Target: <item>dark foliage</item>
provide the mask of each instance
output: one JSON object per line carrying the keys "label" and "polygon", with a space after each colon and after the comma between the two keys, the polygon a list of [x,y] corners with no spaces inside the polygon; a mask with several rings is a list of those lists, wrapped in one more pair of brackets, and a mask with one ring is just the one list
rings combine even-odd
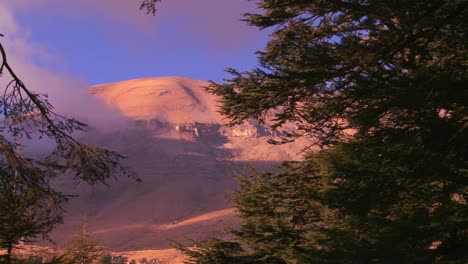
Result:
{"label": "dark foliage", "polygon": [[194,263],[209,263],[213,257],[232,262],[248,259],[247,263],[262,263],[263,259],[273,258],[282,263],[466,263],[468,259],[467,246],[468,215],[467,198],[467,93],[467,0],[445,1],[424,0],[416,1],[365,1],[255,0],[262,13],[246,15],[245,20],[251,25],[263,28],[273,28],[273,34],[265,50],[259,52],[260,67],[248,72],[228,71],[234,76],[223,83],[212,83],[208,90],[221,97],[221,112],[235,125],[250,119],[273,122],[272,128],[280,130],[286,124],[296,124],[297,131],[271,143],[286,143],[301,136],[310,138],[322,150],[308,153],[301,162],[284,164],[278,174],[253,173],[240,179],[240,186],[233,198],[243,221],[239,229],[233,231],[233,242],[211,241],[194,250],[184,249]]}
{"label": "dark foliage", "polygon": [[108,253],[103,255],[102,255],[99,261],[99,264],[112,264],[112,256]]}
{"label": "dark foliage", "polygon": [[[52,183],[57,177],[65,175],[74,176],[75,180],[91,184],[105,184],[117,174],[126,174],[131,177],[138,180],[135,174],[120,165],[120,160],[125,157],[115,152],[98,148],[78,142],[72,135],[77,131],[82,131],[86,130],[86,125],[74,119],[67,118],[56,113],[47,100],[47,96],[30,91],[16,74],[9,63],[5,49],[0,42],[0,78],[7,83],[0,98],[0,249],[6,249],[8,253],[4,257],[6,264],[11,262],[11,253],[15,245],[21,242],[29,242],[38,239],[48,239],[48,233],[58,224],[62,223],[63,204],[70,197],[53,187]],[[42,159],[32,158],[22,152],[22,140],[39,140],[43,138],[47,138],[55,142],[55,147],[49,155]]]}
{"label": "dark foliage", "polygon": [[148,13],[146,14],[152,14],[154,15],[157,11],[157,4],[163,0],[142,0],[142,2],[140,6],[140,10],[144,10]]}

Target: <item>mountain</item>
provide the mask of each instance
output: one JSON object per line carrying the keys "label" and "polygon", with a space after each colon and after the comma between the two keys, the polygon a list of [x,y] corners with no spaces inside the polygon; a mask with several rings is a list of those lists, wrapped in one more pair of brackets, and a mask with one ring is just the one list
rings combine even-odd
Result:
{"label": "mountain", "polygon": [[184,242],[186,237],[198,240],[208,236],[223,236],[225,227],[237,225],[235,211],[227,199],[229,192],[236,187],[235,176],[247,171],[247,163],[260,170],[272,170],[280,161],[298,159],[307,139],[302,139],[292,144],[278,146],[268,145],[267,140],[277,135],[267,127],[251,122],[232,127],[225,126],[226,121],[217,111],[217,98],[205,91],[206,82],[182,77],[165,77],[133,80],[90,87],[90,91],[107,109],[118,111],[124,125],[114,129],[100,129],[98,125],[82,138],[86,142],[118,151],[128,157],[124,163],[137,172],[142,181],[138,183],[130,179],[119,177],[108,186],[90,186],[63,181],[63,188],[80,196],[70,202],[65,224],[53,231],[52,238],[60,245],[68,242],[79,227],[83,215],[87,214],[91,232],[100,239],[104,246],[116,250],[156,249],[169,248],[168,239]]}

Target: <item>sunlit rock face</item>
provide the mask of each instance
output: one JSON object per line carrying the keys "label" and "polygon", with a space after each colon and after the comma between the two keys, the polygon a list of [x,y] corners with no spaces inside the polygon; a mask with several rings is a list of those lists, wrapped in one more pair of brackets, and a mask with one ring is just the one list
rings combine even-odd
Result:
{"label": "sunlit rock face", "polygon": [[277,135],[268,128],[251,121],[232,127],[226,126],[227,121],[218,113],[217,98],[203,89],[207,82],[180,77],[166,77],[134,80],[101,85],[90,88],[90,93],[109,109],[115,111],[125,125],[113,130],[101,130],[98,124],[82,139],[88,143],[115,150],[128,157],[123,163],[138,173],[141,183],[117,176],[118,181],[109,183],[111,187],[78,185],[66,181],[62,182],[63,188],[81,196],[70,202],[66,222],[51,235],[60,245],[69,240],[78,228],[83,215],[87,213],[90,224],[89,228],[102,242],[104,246],[119,250],[127,250],[169,247],[167,240],[184,241],[185,236],[196,240],[211,236],[223,237],[225,227],[237,225],[238,221],[226,197],[236,186],[236,176],[246,171],[247,163],[261,170],[272,170],[280,161],[298,159],[307,143],[303,140],[290,145],[274,146],[266,142]]}
{"label": "sunlit rock face", "polygon": [[[255,138],[274,135],[267,127],[258,125],[252,122],[248,122],[232,127],[223,126],[227,121],[217,111],[217,102],[216,97],[204,91],[203,87],[207,87],[208,83],[183,77],[168,77],[161,78],[132,80],[118,83],[95,86],[91,89],[91,93],[99,98],[111,108],[118,109],[123,116],[134,121],[134,128],[156,131],[165,131],[170,130],[182,134],[189,134],[198,137],[201,130],[213,134],[214,129],[218,129],[220,134],[227,137],[236,137]],[[129,128],[133,127],[130,123]]]}
{"label": "sunlit rock face", "polygon": [[241,125],[236,125],[231,127],[215,123],[175,123],[165,122],[155,118],[151,119],[145,120],[135,120],[134,125],[135,129],[147,130],[155,132],[165,132],[174,131],[180,134],[187,134],[196,137],[207,137],[214,136],[218,134],[230,138],[234,137],[255,138],[266,136],[274,137],[276,133],[270,130],[266,127],[247,122]]}

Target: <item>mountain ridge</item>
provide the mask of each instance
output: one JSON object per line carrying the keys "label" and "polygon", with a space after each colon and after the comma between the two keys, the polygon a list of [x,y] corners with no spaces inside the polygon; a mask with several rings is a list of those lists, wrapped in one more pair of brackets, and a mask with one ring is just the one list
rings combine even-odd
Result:
{"label": "mountain ridge", "polygon": [[90,87],[90,94],[97,97],[107,108],[118,110],[127,125],[111,132],[104,132],[94,128],[84,138],[87,143],[118,151],[129,158],[124,163],[135,170],[142,180],[141,184],[119,177],[119,181],[110,183],[110,187],[77,185],[67,182],[63,182],[63,188],[81,196],[70,201],[65,224],[53,232],[51,237],[61,245],[67,243],[78,229],[83,215],[88,215],[91,230],[101,241],[104,246],[116,250],[164,249],[170,247],[168,240],[186,241],[186,237],[197,240],[209,237],[225,237],[224,229],[239,224],[231,204],[226,198],[227,194],[236,188],[236,176],[247,172],[247,163],[259,170],[271,170],[283,160],[298,160],[305,145],[305,138],[289,145],[277,146],[269,145],[266,141],[276,135],[268,127],[249,121],[236,127],[226,127],[223,118],[217,111],[217,98],[202,88],[207,82],[181,77],[164,77],[160,78],[138,79]]}

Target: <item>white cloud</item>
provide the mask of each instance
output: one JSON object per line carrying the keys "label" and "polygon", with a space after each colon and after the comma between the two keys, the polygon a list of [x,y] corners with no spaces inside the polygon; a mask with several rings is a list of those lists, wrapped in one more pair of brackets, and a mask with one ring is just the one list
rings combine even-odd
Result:
{"label": "white cloud", "polygon": [[[45,47],[38,43],[34,43],[30,37],[30,30],[19,24],[8,4],[0,2],[0,33],[5,35],[1,40],[7,52],[8,61],[16,73],[30,90],[48,95],[50,103],[55,107],[56,112],[71,117],[75,117],[91,124],[95,126],[99,125],[102,127],[119,126],[123,122],[118,114],[107,109],[99,101],[88,94],[86,81],[81,77],[55,71],[58,68],[65,68],[61,61],[60,57],[48,51],[47,47]],[[0,79],[0,92],[4,88],[9,76],[5,74]]]}

